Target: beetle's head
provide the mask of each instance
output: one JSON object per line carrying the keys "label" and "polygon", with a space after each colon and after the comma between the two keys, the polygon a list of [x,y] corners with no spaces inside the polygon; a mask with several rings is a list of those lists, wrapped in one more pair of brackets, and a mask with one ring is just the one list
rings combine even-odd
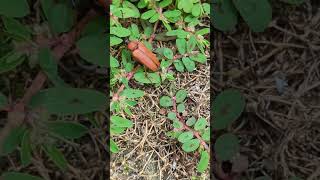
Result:
{"label": "beetle's head", "polygon": [[136,41],[132,41],[128,43],[128,49],[132,51],[136,50],[138,47],[138,42]]}

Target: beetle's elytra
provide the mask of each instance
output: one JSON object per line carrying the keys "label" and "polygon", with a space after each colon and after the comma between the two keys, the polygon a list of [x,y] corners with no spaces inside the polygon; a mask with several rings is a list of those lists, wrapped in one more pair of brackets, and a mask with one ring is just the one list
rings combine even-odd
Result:
{"label": "beetle's elytra", "polygon": [[160,65],[160,63],[155,54],[150,51],[150,50],[146,48],[144,44],[138,41],[132,41],[128,43],[128,49],[132,51],[133,59],[147,67],[149,69],[153,71],[157,71]]}

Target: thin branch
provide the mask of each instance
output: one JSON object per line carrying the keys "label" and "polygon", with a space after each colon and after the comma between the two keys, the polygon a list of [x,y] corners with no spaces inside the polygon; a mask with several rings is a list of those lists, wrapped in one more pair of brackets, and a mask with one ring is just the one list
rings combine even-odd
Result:
{"label": "thin branch", "polygon": [[[119,94],[124,90],[125,86],[126,85],[122,84],[116,93],[116,94],[113,95],[112,102],[118,101],[119,99]],[[131,72],[127,73],[126,77],[128,81],[132,78],[135,72],[137,71],[140,66],[141,65],[137,65]]]}

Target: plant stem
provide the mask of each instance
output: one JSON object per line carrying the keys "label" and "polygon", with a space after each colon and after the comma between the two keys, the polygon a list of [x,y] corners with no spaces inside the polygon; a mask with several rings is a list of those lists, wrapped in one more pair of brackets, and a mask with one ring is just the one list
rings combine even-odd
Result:
{"label": "plant stem", "polygon": [[[152,35],[150,36],[149,43],[151,43],[154,39],[156,35],[156,33],[155,35],[158,26],[159,20],[157,21],[156,22],[154,26]],[[157,12],[160,14],[162,14],[162,8],[159,8]]]}
{"label": "plant stem", "polygon": [[[112,98],[112,102],[118,101],[119,99],[119,95],[124,89],[125,85],[123,84],[122,84],[116,93],[117,94],[114,94]],[[132,78],[134,74],[138,69],[140,66],[141,65],[137,65],[131,72],[127,73],[126,77],[128,80],[128,81]]]}
{"label": "plant stem", "polygon": [[199,133],[199,132],[196,131],[192,129],[186,125],[184,120],[177,111],[176,103],[176,99],[175,95],[172,99],[173,101],[173,106],[174,112],[175,112],[177,117],[182,124],[183,124],[183,128],[187,130],[192,132],[196,138],[200,140],[201,145],[209,152],[210,152],[210,148],[209,147],[206,143],[202,138]]}

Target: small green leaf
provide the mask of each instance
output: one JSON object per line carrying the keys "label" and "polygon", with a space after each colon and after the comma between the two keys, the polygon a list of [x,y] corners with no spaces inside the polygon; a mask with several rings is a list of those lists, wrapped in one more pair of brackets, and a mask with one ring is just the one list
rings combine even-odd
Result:
{"label": "small green leaf", "polygon": [[113,115],[115,116],[111,116],[111,122],[118,127],[130,128],[133,127],[133,122],[127,119],[123,118],[119,116]]}
{"label": "small green leaf", "polygon": [[192,56],[190,56],[190,59],[197,62],[201,63],[205,63],[207,60],[207,58],[204,54],[200,53],[199,54]]}
{"label": "small green leaf", "polygon": [[212,14],[212,16],[213,26],[217,29],[221,31],[230,31],[235,28],[235,27],[238,22],[238,16],[237,11],[233,4],[232,0],[222,0],[224,1],[219,1],[219,3],[214,3],[213,6],[213,12],[216,12]]}
{"label": "small green leaf", "polygon": [[187,32],[181,29],[176,29],[178,30],[172,30],[167,32],[166,35],[169,36],[177,36],[177,37],[182,39],[187,37],[189,34],[189,32]]}
{"label": "small green leaf", "polygon": [[175,138],[174,139],[179,137],[179,135],[183,132],[179,131],[169,131],[165,133],[166,135],[167,136],[171,138]]}
{"label": "small green leaf", "polygon": [[10,132],[5,138],[2,145],[0,147],[2,147],[1,151],[1,155],[6,155],[14,151],[18,146],[21,142],[23,136],[26,129],[23,127],[15,127],[17,128],[13,128]]}
{"label": "small green leaf", "polygon": [[186,90],[183,89],[179,90],[176,94],[176,102],[179,103],[183,102],[187,96],[188,92]]}
{"label": "small green leaf", "polygon": [[0,73],[2,73],[10,71],[14,69],[18,66],[24,62],[25,58],[26,57],[22,54],[18,52],[11,52],[0,58]]}
{"label": "small green leaf", "polygon": [[120,38],[113,36],[111,36],[110,39],[110,46],[113,46],[118,45],[124,41]]}
{"label": "small green leaf", "polygon": [[189,118],[186,122],[186,125],[191,127],[192,126],[196,123],[196,119],[193,117]]}
{"label": "small green leaf", "polygon": [[159,3],[159,7],[163,8],[169,6],[172,2],[172,0],[164,0]]}
{"label": "small green leaf", "polygon": [[158,20],[159,20],[160,15],[157,13],[153,15],[149,20],[150,23],[153,23],[157,21]]}
{"label": "small green leaf", "polygon": [[176,113],[172,112],[169,112],[167,116],[169,118],[167,119],[173,120],[177,120],[177,118]]}
{"label": "small green leaf", "polygon": [[22,138],[21,145],[20,154],[21,160],[21,164],[24,166],[26,166],[30,164],[31,162],[31,156],[32,158],[31,150],[32,152],[31,143],[31,132],[30,130],[26,130]]}
{"label": "small green leaf", "polygon": [[128,100],[126,101],[127,105],[128,105],[132,107],[138,104],[138,102],[136,101],[130,100]]}
{"label": "small green leaf", "polygon": [[125,127],[119,127],[113,124],[111,124],[110,130],[110,134],[113,135],[119,135],[123,133],[126,129]]}
{"label": "small green leaf", "polygon": [[56,33],[61,33],[69,31],[72,27],[74,22],[74,13],[71,8],[69,8],[66,4],[62,3],[57,3],[59,4],[55,4],[50,8],[49,12],[48,21],[51,29]]}
{"label": "small green leaf", "polygon": [[187,52],[191,53],[194,49],[197,43],[197,41],[195,37],[196,36],[191,36],[187,43]]}
{"label": "small green leaf", "polygon": [[16,19],[3,16],[2,18],[4,26],[5,27],[7,32],[15,36],[20,39],[25,40],[30,40],[31,38],[31,32],[30,28],[25,25],[22,24],[18,21]]}
{"label": "small green leaf", "polygon": [[199,35],[201,35],[202,36],[206,34],[210,33],[210,28],[204,28],[202,29],[201,29],[194,34]]}
{"label": "small green leaf", "polygon": [[58,72],[58,64],[57,66],[56,60],[53,55],[49,48],[43,48],[39,50],[39,52],[38,57],[40,66],[47,75],[50,80],[57,86],[61,85],[62,86],[69,86],[59,77]]}
{"label": "small green leaf", "polygon": [[119,148],[115,142],[111,139],[110,140],[110,149],[112,153],[118,153],[119,152]]}
{"label": "small green leaf", "polygon": [[163,53],[163,55],[167,58],[171,60],[172,58],[173,60],[173,54],[172,50],[168,48],[164,48]]}
{"label": "small green leaf", "polygon": [[193,5],[193,0],[181,0],[180,2],[179,0],[178,7],[179,9],[183,9],[185,11],[183,12],[190,13],[191,13]]}
{"label": "small green leaf", "polygon": [[42,9],[47,20],[49,19],[50,11],[51,7],[54,5],[54,1],[52,0],[40,0]]}
{"label": "small green leaf", "polygon": [[[113,11],[111,11],[114,16],[121,18],[137,18],[141,15],[134,10],[135,9],[126,8],[115,8],[115,10]],[[125,2],[127,2],[126,0]]]}
{"label": "small green leaf", "polygon": [[119,63],[117,59],[111,56],[110,57],[110,67],[115,68],[115,67],[119,67],[120,64]]}
{"label": "small green leaf", "polygon": [[44,180],[44,179],[39,177],[24,173],[16,172],[6,172],[1,175],[0,179],[5,180]]}
{"label": "small green leaf", "polygon": [[88,128],[80,123],[63,121],[54,121],[56,122],[51,122],[47,125],[49,130],[55,134],[67,139],[75,139],[79,138],[83,136],[88,132]]}
{"label": "small green leaf", "polygon": [[213,127],[216,129],[223,129],[227,127],[228,126],[239,117],[244,109],[245,105],[245,100],[244,98],[239,91],[231,89],[228,89],[219,94],[215,99],[212,106],[212,111],[214,115]]}
{"label": "small green leaf", "polygon": [[67,168],[68,163],[63,154],[56,147],[52,145],[44,145],[43,148],[48,157],[53,161],[55,165],[61,169],[63,171],[65,171]]}
{"label": "small green leaf", "polygon": [[162,96],[160,99],[160,106],[164,107],[168,107],[173,106],[173,104],[172,99],[168,96]]}
{"label": "small green leaf", "polygon": [[140,0],[138,4],[138,8],[143,9],[141,8],[145,8],[148,4],[148,1],[142,0]]}
{"label": "small green leaf", "polygon": [[143,41],[143,43],[147,48],[148,49],[152,51],[152,44],[151,43],[147,41]]}
{"label": "small green leaf", "polygon": [[177,10],[168,10],[164,12],[163,15],[167,18],[173,18],[181,16],[181,11]]}
{"label": "small green leaf", "polygon": [[61,87],[54,87],[56,88],[51,88],[43,90],[38,93],[32,97],[29,104],[31,108],[39,107],[43,107],[49,112],[53,114],[66,115],[80,114],[84,114],[97,111],[100,111],[104,109],[107,101],[106,95],[100,92],[94,90],[88,89],[71,88]]}
{"label": "small green leaf", "polygon": [[179,135],[178,140],[178,141],[182,143],[186,143],[186,142],[191,140],[193,137],[193,133],[190,131],[186,132],[184,132]]}
{"label": "small green leaf", "polygon": [[150,38],[151,34],[152,34],[153,30],[151,26],[146,26],[148,27],[145,27],[143,32],[146,37],[149,38]]}
{"label": "small green leaf", "polygon": [[129,98],[138,98],[144,96],[144,91],[136,89],[126,89],[122,91],[121,95],[126,97]]}
{"label": "small green leaf", "polygon": [[146,84],[157,84],[161,83],[161,79],[159,75],[160,74],[154,73],[150,73],[140,72],[136,72],[134,76],[135,80],[141,83]]}
{"label": "small green leaf", "polygon": [[193,27],[197,26],[200,22],[197,18],[195,18],[193,19],[192,20],[189,24],[188,22],[188,27]]}
{"label": "small green leaf", "polygon": [[269,24],[272,19],[272,8],[268,0],[258,0],[260,1],[252,0],[241,0],[241,2],[238,0],[233,0],[234,5],[238,10],[240,14],[242,17],[254,32],[261,32],[265,30]]}
{"label": "small green leaf", "polygon": [[1,0],[0,3],[0,14],[9,17],[16,17],[18,18],[23,17],[29,14],[30,12],[30,10],[29,5],[27,0]]}
{"label": "small green leaf", "polygon": [[202,3],[203,8],[205,12],[205,14],[208,14],[209,16],[210,12],[210,4],[206,3]]}
{"label": "small green leaf", "polygon": [[123,1],[122,3],[123,7],[131,10],[132,12],[133,10],[133,18],[140,18],[140,14],[139,9],[136,7],[137,6],[129,1]]}
{"label": "small green leaf", "polygon": [[145,12],[141,15],[141,19],[145,19],[143,20],[149,19],[157,13],[154,9],[152,9],[150,10]]}
{"label": "small green leaf", "polygon": [[195,70],[196,68],[194,61],[193,62],[190,58],[186,57],[184,57],[183,56],[182,61],[186,68],[188,72],[191,72]]}
{"label": "small green leaf", "polygon": [[230,133],[226,133],[228,134],[224,134],[219,137],[218,138],[215,143],[214,147],[216,155],[219,160],[224,161],[231,160],[239,151],[240,146],[239,143],[238,137]]}
{"label": "small green leaf", "polygon": [[[112,6],[116,7],[120,7],[122,1],[120,0],[112,0],[112,3],[111,8]],[[143,0],[143,1],[144,1],[145,0]],[[110,0],[110,2],[111,2],[111,1]]]}
{"label": "small green leaf", "polygon": [[185,39],[178,38],[177,40],[176,38],[176,45],[180,54],[184,55],[186,52],[186,48],[187,44]]}
{"label": "small green leaf", "polygon": [[197,20],[197,18],[191,15],[187,15],[184,19],[184,21],[189,23],[195,20],[196,18]]}
{"label": "small green leaf", "polygon": [[190,140],[186,142],[182,145],[182,149],[186,152],[191,152],[196,150],[200,145],[200,140],[198,139],[193,139],[191,140]]}
{"label": "small green leaf", "polygon": [[81,57],[90,63],[92,63],[101,66],[107,66],[108,62],[107,63],[108,55],[106,50],[107,46],[104,34],[100,34],[94,35],[96,34],[92,35],[89,35],[81,38],[76,44],[77,48],[79,49],[79,53]]}
{"label": "small green leaf", "polygon": [[82,36],[86,36],[96,34],[101,34],[105,32],[105,27],[107,26],[107,22],[106,22],[104,17],[102,16],[97,16],[97,17],[89,21],[86,25],[81,33]]}
{"label": "small green leaf", "polygon": [[210,157],[208,152],[206,151],[202,151],[201,153],[201,157],[199,162],[197,166],[197,171],[201,173],[202,173],[208,168]]}
{"label": "small green leaf", "polygon": [[185,106],[182,102],[181,104],[178,104],[177,109],[177,111],[181,113],[185,111]]}
{"label": "small green leaf", "polygon": [[205,130],[203,134],[201,134],[201,138],[202,137],[204,141],[210,141],[210,128],[208,128],[206,129]]}
{"label": "small green leaf", "polygon": [[117,35],[115,36],[121,37],[125,37],[130,36],[131,32],[129,29],[121,27],[111,27],[110,30],[110,34]]}
{"label": "small green leaf", "polygon": [[194,4],[194,6],[192,8],[192,15],[196,17],[198,17],[201,13],[201,7],[200,3],[198,3]]}
{"label": "small green leaf", "polygon": [[130,30],[131,32],[131,36],[129,38],[130,41],[135,40],[141,39],[140,38],[141,34],[140,34],[138,26],[135,24],[131,24]]}
{"label": "small green leaf", "polygon": [[183,126],[183,124],[178,120],[174,120],[173,123],[173,127],[177,129],[181,129]]}
{"label": "small green leaf", "polygon": [[164,69],[168,68],[168,66],[169,68],[172,63],[172,61],[170,61],[162,60],[160,64],[160,67]]}
{"label": "small green leaf", "polygon": [[175,60],[173,63],[177,71],[182,72],[184,72],[184,66],[181,60]]}
{"label": "small green leaf", "polygon": [[199,118],[196,122],[194,126],[194,129],[197,131],[204,129],[205,129],[205,128],[208,124],[206,119],[204,118]]}
{"label": "small green leaf", "polygon": [[2,93],[0,91],[0,110],[4,108],[8,105],[8,100],[6,96]]}

